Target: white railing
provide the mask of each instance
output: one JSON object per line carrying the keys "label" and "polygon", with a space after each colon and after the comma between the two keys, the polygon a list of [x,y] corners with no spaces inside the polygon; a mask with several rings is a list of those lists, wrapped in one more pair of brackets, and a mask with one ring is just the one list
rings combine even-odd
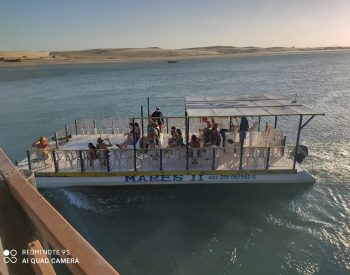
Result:
{"label": "white railing", "polygon": [[211,146],[199,148],[186,148],[186,146],[178,147],[138,149],[128,148],[124,149],[110,148],[107,150],[92,150],[84,149],[70,150],[66,149],[42,150],[35,149],[27,151],[28,163],[29,168],[35,171],[42,172],[110,172],[135,171],[155,171],[178,170],[182,171],[189,170],[260,170],[283,169],[292,169],[285,160],[283,153],[284,147],[280,146],[272,147],[221,147]]}

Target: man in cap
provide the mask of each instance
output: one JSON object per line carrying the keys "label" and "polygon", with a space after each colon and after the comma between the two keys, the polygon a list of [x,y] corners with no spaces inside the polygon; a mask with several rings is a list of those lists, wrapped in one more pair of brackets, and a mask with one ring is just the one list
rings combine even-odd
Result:
{"label": "man in cap", "polygon": [[156,107],[156,110],[152,113],[151,117],[156,120],[159,126],[160,130],[161,133],[162,131],[162,127],[164,123],[163,115],[162,114],[159,107]]}

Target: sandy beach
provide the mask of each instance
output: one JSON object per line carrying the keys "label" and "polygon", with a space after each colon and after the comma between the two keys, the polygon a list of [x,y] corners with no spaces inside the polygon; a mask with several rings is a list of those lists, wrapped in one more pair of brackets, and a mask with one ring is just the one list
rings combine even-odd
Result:
{"label": "sandy beach", "polygon": [[181,49],[164,49],[156,47],[146,48],[128,48],[106,49],[94,49],[74,51],[0,51],[0,66],[18,66],[33,65],[56,64],[98,63],[115,62],[150,61],[178,61],[192,59],[217,58],[222,58],[246,56],[269,55],[294,54],[300,54],[314,52],[345,51],[350,50],[350,47],[330,47],[308,48],[300,48],[272,47],[268,48],[252,47],[212,46],[214,47],[204,47]]}

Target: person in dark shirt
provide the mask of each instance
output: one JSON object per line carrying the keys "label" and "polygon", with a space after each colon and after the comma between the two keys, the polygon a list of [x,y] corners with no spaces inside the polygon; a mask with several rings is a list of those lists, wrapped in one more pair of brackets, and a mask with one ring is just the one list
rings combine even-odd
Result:
{"label": "person in dark shirt", "polygon": [[89,161],[89,165],[92,166],[94,165],[94,160],[96,160],[98,158],[97,149],[94,145],[93,143],[88,143],[88,147],[87,156]]}
{"label": "person in dark shirt", "polygon": [[249,128],[249,123],[246,117],[244,116],[242,116],[241,118],[240,127],[239,125],[240,142],[241,143],[243,144],[246,137],[247,132]]}
{"label": "person in dark shirt", "polygon": [[205,127],[202,132],[203,132],[203,142],[204,146],[210,146],[210,140],[211,130],[209,128]]}
{"label": "person in dark shirt", "polygon": [[160,129],[160,132],[162,132],[162,128],[163,128],[164,121],[163,117],[162,112],[161,112],[159,107],[156,107],[156,110],[152,113],[151,117],[156,120]]}
{"label": "person in dark shirt", "polygon": [[221,136],[218,130],[218,125],[215,123],[212,128],[211,130],[210,137],[210,141],[211,145],[220,146],[221,140]]}

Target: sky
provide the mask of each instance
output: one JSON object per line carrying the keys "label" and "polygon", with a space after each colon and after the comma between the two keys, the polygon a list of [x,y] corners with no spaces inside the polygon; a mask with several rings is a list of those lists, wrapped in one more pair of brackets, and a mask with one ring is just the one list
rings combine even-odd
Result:
{"label": "sky", "polygon": [[262,47],[281,46],[309,47],[326,46],[350,46],[350,0],[194,0],[48,0],[0,0],[0,50],[6,51],[17,50],[48,51],[73,50],[97,48],[125,48],[158,47],[171,49],[192,47],[221,45],[230,46],[258,46]]}

